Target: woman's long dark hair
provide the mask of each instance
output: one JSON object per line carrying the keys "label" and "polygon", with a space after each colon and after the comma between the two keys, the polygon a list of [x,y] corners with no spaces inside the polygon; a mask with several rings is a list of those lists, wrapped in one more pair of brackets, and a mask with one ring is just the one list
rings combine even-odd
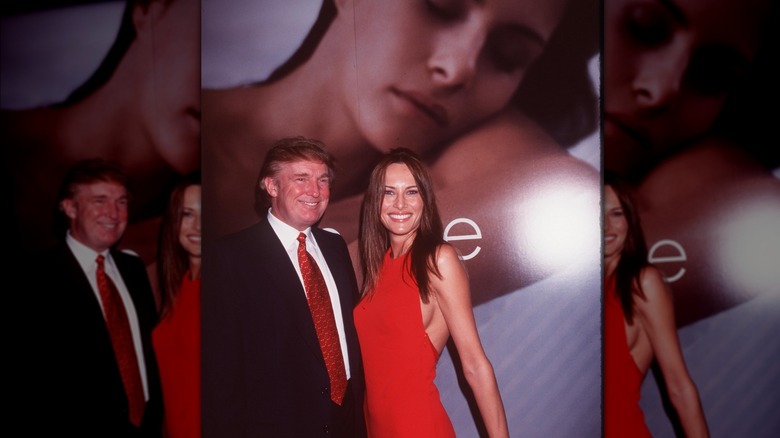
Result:
{"label": "woman's long dark hair", "polygon": [[371,295],[377,284],[385,254],[390,244],[389,233],[380,219],[382,205],[385,193],[385,177],[387,168],[392,164],[405,164],[413,176],[423,202],[423,207],[419,226],[404,263],[405,273],[409,273],[417,285],[422,302],[428,303],[431,292],[429,277],[430,273],[441,277],[436,261],[437,248],[444,243],[443,234],[443,227],[438,210],[430,176],[418,155],[406,148],[398,148],[390,151],[376,166],[372,172],[362,205],[360,224],[360,253],[363,277],[362,296]]}
{"label": "woman's long dark hair", "polygon": [[598,108],[598,99],[588,71],[588,62],[599,50],[600,23],[599,14],[600,9],[598,0],[568,0],[557,28],[553,33],[542,54],[529,68],[512,99],[514,105],[537,122],[560,144],[565,147],[570,147],[597,128],[599,119]]}
{"label": "woman's long dark hair", "polygon": [[633,306],[635,294],[641,298],[645,296],[641,286],[641,271],[649,265],[647,258],[647,247],[636,206],[629,187],[616,173],[606,170],[604,174],[604,185],[612,188],[615,192],[619,201],[628,226],[627,233],[622,251],[614,274],[616,291],[620,299],[626,320],[630,323],[633,321],[634,310]]}
{"label": "woman's long dark hair", "polygon": [[200,178],[193,174],[177,185],[172,191],[168,205],[162,217],[159,234],[157,265],[158,278],[160,289],[160,318],[163,318],[172,311],[183,278],[189,268],[189,256],[179,242],[179,237],[182,219],[184,196],[186,189],[192,186],[200,185]]}

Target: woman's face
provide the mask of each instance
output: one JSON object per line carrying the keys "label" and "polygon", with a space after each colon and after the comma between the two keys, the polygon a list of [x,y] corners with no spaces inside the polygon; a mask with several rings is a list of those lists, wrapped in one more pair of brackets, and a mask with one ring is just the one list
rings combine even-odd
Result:
{"label": "woman's face", "polygon": [[628,230],[628,224],[617,195],[611,186],[605,186],[604,191],[604,224],[605,228],[604,233],[604,255],[605,261],[613,260],[618,258],[623,250]]}
{"label": "woman's face", "polygon": [[194,258],[201,258],[201,185],[191,185],[185,189],[181,213],[179,235],[179,242],[191,260]]}
{"label": "woman's face", "polygon": [[344,88],[353,120],[366,139],[382,152],[400,146],[422,151],[461,132],[500,110],[507,104],[531,63],[540,55],[559,20],[563,9],[564,0],[495,0],[485,1],[463,0],[355,0],[350,2],[355,10],[341,4],[336,20],[345,20],[348,30],[355,33],[356,45],[348,49],[346,70],[358,76],[349,76]]}
{"label": "woman's face", "polygon": [[380,212],[381,221],[390,234],[392,240],[400,239],[405,241],[408,237],[413,237],[419,227],[420,222],[423,211],[423,201],[414,177],[405,164],[395,163],[388,166],[385,175],[384,197]]}
{"label": "woman's face", "polygon": [[693,139],[709,130],[722,109],[729,92],[743,79],[760,43],[760,31],[769,6],[770,0],[606,0],[604,23],[605,45],[605,109],[604,132],[606,140],[605,167],[624,173],[667,149]]}

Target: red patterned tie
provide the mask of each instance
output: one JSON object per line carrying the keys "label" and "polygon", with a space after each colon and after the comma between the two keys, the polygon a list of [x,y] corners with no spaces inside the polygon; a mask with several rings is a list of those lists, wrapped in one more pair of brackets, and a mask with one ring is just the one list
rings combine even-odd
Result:
{"label": "red patterned tie", "polygon": [[317,335],[325,362],[330,381],[331,391],[331,400],[340,406],[346,391],[347,381],[345,367],[331,302],[324,278],[315,260],[306,250],[305,241],[306,237],[304,233],[300,233],[298,237],[299,244],[298,251],[298,259],[302,274],[308,302]]}
{"label": "red patterned tie", "polygon": [[104,268],[104,255],[97,255],[97,283],[105,314],[106,322],[128,401],[130,422],[136,426],[140,426],[143,415],[145,404],[142,382],[129,322],[123,303],[114,283],[106,274]]}

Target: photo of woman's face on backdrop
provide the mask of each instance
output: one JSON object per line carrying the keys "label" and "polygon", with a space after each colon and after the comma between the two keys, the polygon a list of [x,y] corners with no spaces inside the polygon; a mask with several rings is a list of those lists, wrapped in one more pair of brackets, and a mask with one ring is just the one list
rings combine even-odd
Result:
{"label": "photo of woman's face on backdrop", "polygon": [[604,131],[606,149],[604,166],[623,173],[630,172],[637,166],[673,148],[700,136],[709,130],[721,112],[730,92],[744,80],[761,41],[762,27],[770,4],[770,0],[683,0],[672,2],[653,0],[606,0],[604,11],[605,88]]}
{"label": "photo of woman's face on backdrop", "polygon": [[491,2],[406,0],[389,2],[372,0],[351,2],[351,9],[341,7],[335,20],[341,20],[354,27],[356,45],[354,55],[346,60],[353,66],[357,78],[351,75],[342,78],[341,86],[354,123],[368,141],[382,152],[394,145],[402,144],[420,152],[464,130],[506,106],[531,63],[542,53],[561,16],[564,2],[559,0],[549,2],[504,0]]}

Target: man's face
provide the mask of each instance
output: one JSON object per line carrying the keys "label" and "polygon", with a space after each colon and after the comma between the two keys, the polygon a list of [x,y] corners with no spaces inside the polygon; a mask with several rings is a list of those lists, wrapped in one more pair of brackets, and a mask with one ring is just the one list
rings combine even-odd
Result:
{"label": "man's face", "polygon": [[101,181],[77,186],[76,192],[72,198],[63,200],[61,205],[63,210],[70,220],[70,231],[73,238],[97,252],[103,252],[115,244],[122,236],[127,225],[128,211],[128,198],[126,188],[120,184],[110,182]]}
{"label": "man's face", "polygon": [[267,177],[262,181],[271,197],[271,211],[273,215],[285,223],[300,231],[313,225],[320,220],[328,205],[330,189],[330,179],[327,165],[321,162],[309,161],[298,161],[281,164],[281,169],[275,177]]}

